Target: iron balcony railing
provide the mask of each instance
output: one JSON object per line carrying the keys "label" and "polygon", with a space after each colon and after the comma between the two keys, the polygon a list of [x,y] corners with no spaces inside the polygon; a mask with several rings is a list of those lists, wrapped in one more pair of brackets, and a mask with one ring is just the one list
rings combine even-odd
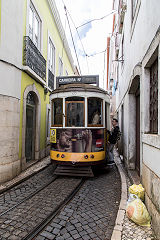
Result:
{"label": "iron balcony railing", "polygon": [[24,46],[23,61],[23,65],[26,66],[30,67],[36,74],[44,80],[46,81],[46,61],[40,52],[29,37],[28,36],[24,36]]}
{"label": "iron balcony railing", "polygon": [[48,87],[53,90],[54,88],[54,75],[48,68]]}

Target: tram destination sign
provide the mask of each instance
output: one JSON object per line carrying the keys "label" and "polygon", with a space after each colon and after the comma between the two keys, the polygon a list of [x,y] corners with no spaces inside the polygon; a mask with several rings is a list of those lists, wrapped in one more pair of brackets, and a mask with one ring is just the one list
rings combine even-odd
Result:
{"label": "tram destination sign", "polygon": [[64,76],[56,77],[57,88],[62,85],[75,83],[79,84],[77,83],[93,84],[97,84],[95,85],[99,86],[99,76],[97,75],[87,75],[83,76]]}

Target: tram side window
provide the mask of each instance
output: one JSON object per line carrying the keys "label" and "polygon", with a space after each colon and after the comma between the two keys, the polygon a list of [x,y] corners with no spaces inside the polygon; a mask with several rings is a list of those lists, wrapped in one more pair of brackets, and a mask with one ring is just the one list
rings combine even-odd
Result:
{"label": "tram side window", "polygon": [[63,122],[63,99],[57,99],[59,98],[55,99],[54,98],[53,105],[53,125],[60,126],[62,126]]}
{"label": "tram side window", "polygon": [[102,126],[103,122],[102,121],[102,115],[103,117],[102,110],[102,99],[96,98],[88,98],[88,126]]}
{"label": "tram side window", "polygon": [[77,101],[73,100],[75,101],[66,101],[66,126],[69,127],[83,127],[84,125],[84,101]]}

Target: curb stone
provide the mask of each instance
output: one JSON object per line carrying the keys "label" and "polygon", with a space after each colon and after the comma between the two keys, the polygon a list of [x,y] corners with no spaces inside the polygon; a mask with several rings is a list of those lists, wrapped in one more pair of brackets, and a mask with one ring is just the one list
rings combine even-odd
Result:
{"label": "curb stone", "polygon": [[114,228],[112,235],[111,240],[121,240],[122,234],[123,224],[126,210],[127,196],[127,186],[126,179],[125,175],[121,166],[121,163],[119,159],[115,157],[115,162],[121,177],[121,199],[117,216]]}

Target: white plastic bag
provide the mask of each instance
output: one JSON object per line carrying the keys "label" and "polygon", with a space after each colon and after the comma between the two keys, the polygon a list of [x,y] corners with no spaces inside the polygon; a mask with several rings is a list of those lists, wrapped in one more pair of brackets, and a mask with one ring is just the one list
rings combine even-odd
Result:
{"label": "white plastic bag", "polygon": [[141,226],[145,226],[150,227],[150,222],[151,220],[148,212],[145,205],[144,204],[138,196],[134,194],[130,194],[129,197],[127,204],[126,210],[126,214],[128,218],[137,224]]}

